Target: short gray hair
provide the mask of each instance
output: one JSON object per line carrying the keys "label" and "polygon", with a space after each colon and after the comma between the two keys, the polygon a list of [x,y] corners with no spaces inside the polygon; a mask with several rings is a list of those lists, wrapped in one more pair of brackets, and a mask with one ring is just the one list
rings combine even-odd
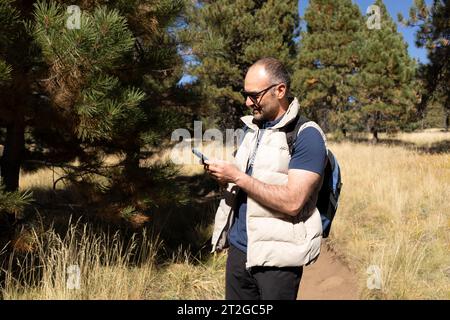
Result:
{"label": "short gray hair", "polygon": [[280,83],[284,83],[286,86],[286,91],[288,96],[290,89],[291,82],[290,76],[286,68],[281,61],[272,57],[264,57],[255,62],[252,66],[263,65],[273,83],[272,84]]}

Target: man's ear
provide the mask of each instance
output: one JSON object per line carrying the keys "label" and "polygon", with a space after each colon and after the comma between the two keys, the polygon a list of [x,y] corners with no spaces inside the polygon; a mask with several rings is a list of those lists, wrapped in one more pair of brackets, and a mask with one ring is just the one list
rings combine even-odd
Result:
{"label": "man's ear", "polygon": [[276,95],[278,99],[284,99],[282,98],[286,97],[286,92],[287,94],[286,85],[283,83],[279,85],[276,90]]}

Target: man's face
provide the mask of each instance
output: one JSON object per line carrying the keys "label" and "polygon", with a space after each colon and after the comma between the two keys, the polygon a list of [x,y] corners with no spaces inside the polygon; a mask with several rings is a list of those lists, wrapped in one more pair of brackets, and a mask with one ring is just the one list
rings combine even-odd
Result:
{"label": "man's face", "polygon": [[278,99],[275,93],[277,86],[274,86],[266,91],[262,91],[274,85],[270,81],[270,80],[264,67],[257,65],[250,68],[245,78],[244,89],[247,93],[260,93],[257,95],[247,97],[245,102],[247,107],[251,108],[254,119],[258,121],[268,121],[275,120],[279,112],[280,107]]}

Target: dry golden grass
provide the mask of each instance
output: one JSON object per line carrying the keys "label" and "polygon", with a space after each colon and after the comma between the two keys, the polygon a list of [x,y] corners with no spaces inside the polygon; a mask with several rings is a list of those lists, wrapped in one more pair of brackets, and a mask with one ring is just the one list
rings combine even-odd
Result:
{"label": "dry golden grass", "polygon": [[[140,165],[149,165],[157,161],[161,161],[162,162],[170,160],[181,165],[180,174],[185,175],[191,175],[202,174],[204,171],[203,165],[200,164],[199,158],[194,155],[191,150],[191,144],[179,145],[173,148],[165,150],[160,154],[155,155],[150,158],[143,161]],[[223,146],[213,142],[204,142],[200,145],[195,147],[207,157],[211,159],[232,160],[232,155],[235,149],[235,146],[227,145]]]}
{"label": "dry golden grass", "polygon": [[[422,131],[416,132],[406,133],[400,132],[392,137],[401,141],[410,142],[415,144],[419,146],[429,145],[437,142],[446,141],[450,141],[450,131],[446,132],[439,129],[427,129]],[[381,134],[381,138],[391,138],[385,134]]]}
{"label": "dry golden grass", "polygon": [[[328,243],[340,253],[358,276],[361,298],[390,299],[450,299],[450,193],[450,153],[434,154],[419,153],[399,147],[377,146],[344,142],[329,144],[342,166],[343,189],[337,214]],[[217,255],[202,263],[194,263],[182,251],[169,262],[157,267],[154,261],[158,246],[149,242],[143,243],[148,259],[139,266],[127,265],[127,253],[118,254],[118,245],[105,245],[104,236],[85,232],[78,245],[74,245],[74,236],[70,234],[62,240],[50,232],[38,244],[38,254],[44,263],[42,280],[35,286],[23,286],[12,278],[8,278],[2,295],[8,299],[218,299],[224,298],[225,255]],[[21,175],[21,187],[25,189],[35,186],[51,188],[53,171],[43,169],[32,175]],[[427,133],[398,135],[401,139],[419,144],[431,143],[448,138],[447,133],[427,132]],[[70,263],[80,265],[82,278],[80,290],[67,290],[67,267]],[[382,290],[369,290],[367,286],[367,268],[373,265],[379,266],[382,278]],[[203,172],[203,167],[197,163],[183,166],[182,174],[194,174]],[[214,153],[214,146],[210,144],[209,149],[202,149],[207,156],[222,158]],[[149,162],[168,159],[170,150],[166,153],[148,160]],[[111,256],[109,264],[101,263],[97,256]],[[191,156],[189,147],[185,157]]]}
{"label": "dry golden grass", "polygon": [[[53,188],[53,184],[56,180],[65,175],[64,169],[57,167],[43,167],[35,171],[30,173],[21,171],[20,176],[20,189],[23,190],[31,189],[36,187],[38,188],[49,189]],[[117,155],[103,155],[103,163],[108,166],[114,165],[120,162],[125,157]],[[64,188],[65,180],[62,180],[56,184],[56,189]],[[78,166],[80,161],[76,160],[68,164],[74,166]]]}
{"label": "dry golden grass", "polygon": [[[27,173],[21,172],[20,177],[20,189],[23,190],[31,189],[37,187],[42,188],[46,188],[50,189],[53,188],[53,182],[63,175],[62,170],[57,168],[53,169],[47,168],[42,168],[32,173]],[[61,184],[57,184],[58,188]]]}
{"label": "dry golden grass", "polygon": [[158,273],[157,281],[153,285],[148,291],[147,299],[188,299],[215,300],[224,298],[225,272],[225,268],[226,254],[218,254],[213,256],[205,263],[194,264],[190,261],[188,256],[180,252],[178,257],[174,258],[172,263],[168,263],[165,268]]}
{"label": "dry golden grass", "polygon": [[[80,230],[79,226],[73,225],[65,236],[61,237],[51,230],[39,235],[34,233],[35,252],[28,254],[36,259],[32,262],[11,257],[6,279],[2,292],[4,299],[65,299],[93,299],[97,300],[112,299],[217,299],[223,298],[224,272],[224,255],[211,258],[206,264],[199,263],[193,264],[188,255],[181,250],[172,260],[160,266],[155,263],[159,242],[149,240],[144,233],[140,240],[134,239],[126,245],[117,234],[110,236],[93,232],[85,226]],[[12,277],[14,268],[19,268],[19,274]],[[73,266],[79,270],[79,282],[77,285],[77,272]],[[135,255],[139,256],[139,263],[135,265]]]}
{"label": "dry golden grass", "polygon": [[[156,250],[155,246],[144,238],[142,249],[138,253],[142,255],[143,267],[138,268],[130,266],[131,259],[136,250],[137,242],[133,240],[128,247],[116,234],[111,236],[104,234],[95,234],[85,226],[84,227],[73,225],[64,237],[59,236],[51,229],[41,234],[33,233],[33,240],[36,249],[29,253],[27,257],[35,259],[15,259],[12,254],[3,291],[4,299],[141,299],[154,276],[154,266],[153,261]],[[71,270],[74,266],[79,269],[79,288],[75,281],[77,270]],[[19,269],[19,274],[13,277],[15,267]]]}
{"label": "dry golden grass", "polygon": [[[341,143],[330,146],[339,159],[342,169],[343,188],[338,211],[332,230],[330,242],[348,261],[359,274],[362,298],[405,299],[450,299],[450,232],[450,154],[431,155],[414,153],[399,147],[372,146],[349,143]],[[366,284],[368,276],[366,272],[371,265],[379,266],[382,274],[382,290],[368,290]]]}
{"label": "dry golden grass", "polygon": [[[21,263],[17,266],[17,260],[13,260],[5,272],[8,276],[3,288],[0,288],[2,295],[5,299],[220,299],[224,298],[225,255],[214,256],[203,262],[195,260],[185,250],[181,250],[168,261],[161,264],[155,261],[159,246],[147,238],[140,242],[133,242],[132,247],[142,245],[147,251],[148,258],[138,266],[129,265],[128,260],[132,254],[131,247],[120,253],[118,249],[124,245],[119,238],[112,242],[106,241],[107,235],[95,233],[85,227],[80,231],[78,225],[71,228],[65,237],[61,237],[51,230],[38,234],[25,233],[17,247],[23,251],[28,248],[33,256],[40,260],[40,264]],[[43,168],[31,173],[21,172],[20,183],[20,190],[37,188],[41,190],[51,190],[54,181],[64,174],[62,170]],[[69,265],[77,265],[81,272],[81,280],[80,289],[71,290],[67,288],[68,270]],[[182,173],[191,175],[202,172],[203,166],[196,163],[182,167]],[[156,156],[143,162],[166,161],[169,155],[167,151],[163,156]],[[51,196],[44,193],[37,194],[40,201],[51,202]],[[196,229],[199,234],[210,232],[210,228],[197,226]],[[118,162],[116,157],[108,157],[108,163]],[[12,277],[12,269],[20,269],[19,274]],[[109,256],[107,264],[99,257]],[[57,188],[64,188],[64,183],[58,183]],[[41,268],[41,275],[36,271]]]}
{"label": "dry golden grass", "polygon": [[[450,141],[450,131],[445,131],[442,129],[436,128],[432,128],[419,131],[411,132],[400,132],[393,134],[379,133],[378,138],[385,141],[396,140],[408,143],[412,143],[420,147],[424,147],[432,145],[434,143],[446,141]],[[366,139],[369,140],[372,138],[372,134],[364,132],[366,133],[355,133],[350,136]]]}

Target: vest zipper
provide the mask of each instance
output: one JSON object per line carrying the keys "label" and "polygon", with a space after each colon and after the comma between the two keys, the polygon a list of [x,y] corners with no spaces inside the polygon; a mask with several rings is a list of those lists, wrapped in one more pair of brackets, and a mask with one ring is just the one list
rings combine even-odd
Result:
{"label": "vest zipper", "polygon": [[[253,158],[251,162],[251,166],[253,166],[259,146],[262,140],[264,133],[264,129],[260,129],[258,128],[256,135],[256,144],[255,149],[252,153],[251,156]],[[249,236],[248,227],[249,215],[248,204],[247,207],[246,221],[247,243],[247,260],[245,266],[247,271],[249,272],[251,271],[251,267],[249,267],[249,255],[250,257],[249,251],[250,253],[249,244]],[[247,165],[246,170],[250,167]],[[252,170],[252,176],[253,174],[253,168]],[[261,131],[261,135],[260,137],[260,133]],[[247,162],[250,162],[250,158],[249,161]]]}

